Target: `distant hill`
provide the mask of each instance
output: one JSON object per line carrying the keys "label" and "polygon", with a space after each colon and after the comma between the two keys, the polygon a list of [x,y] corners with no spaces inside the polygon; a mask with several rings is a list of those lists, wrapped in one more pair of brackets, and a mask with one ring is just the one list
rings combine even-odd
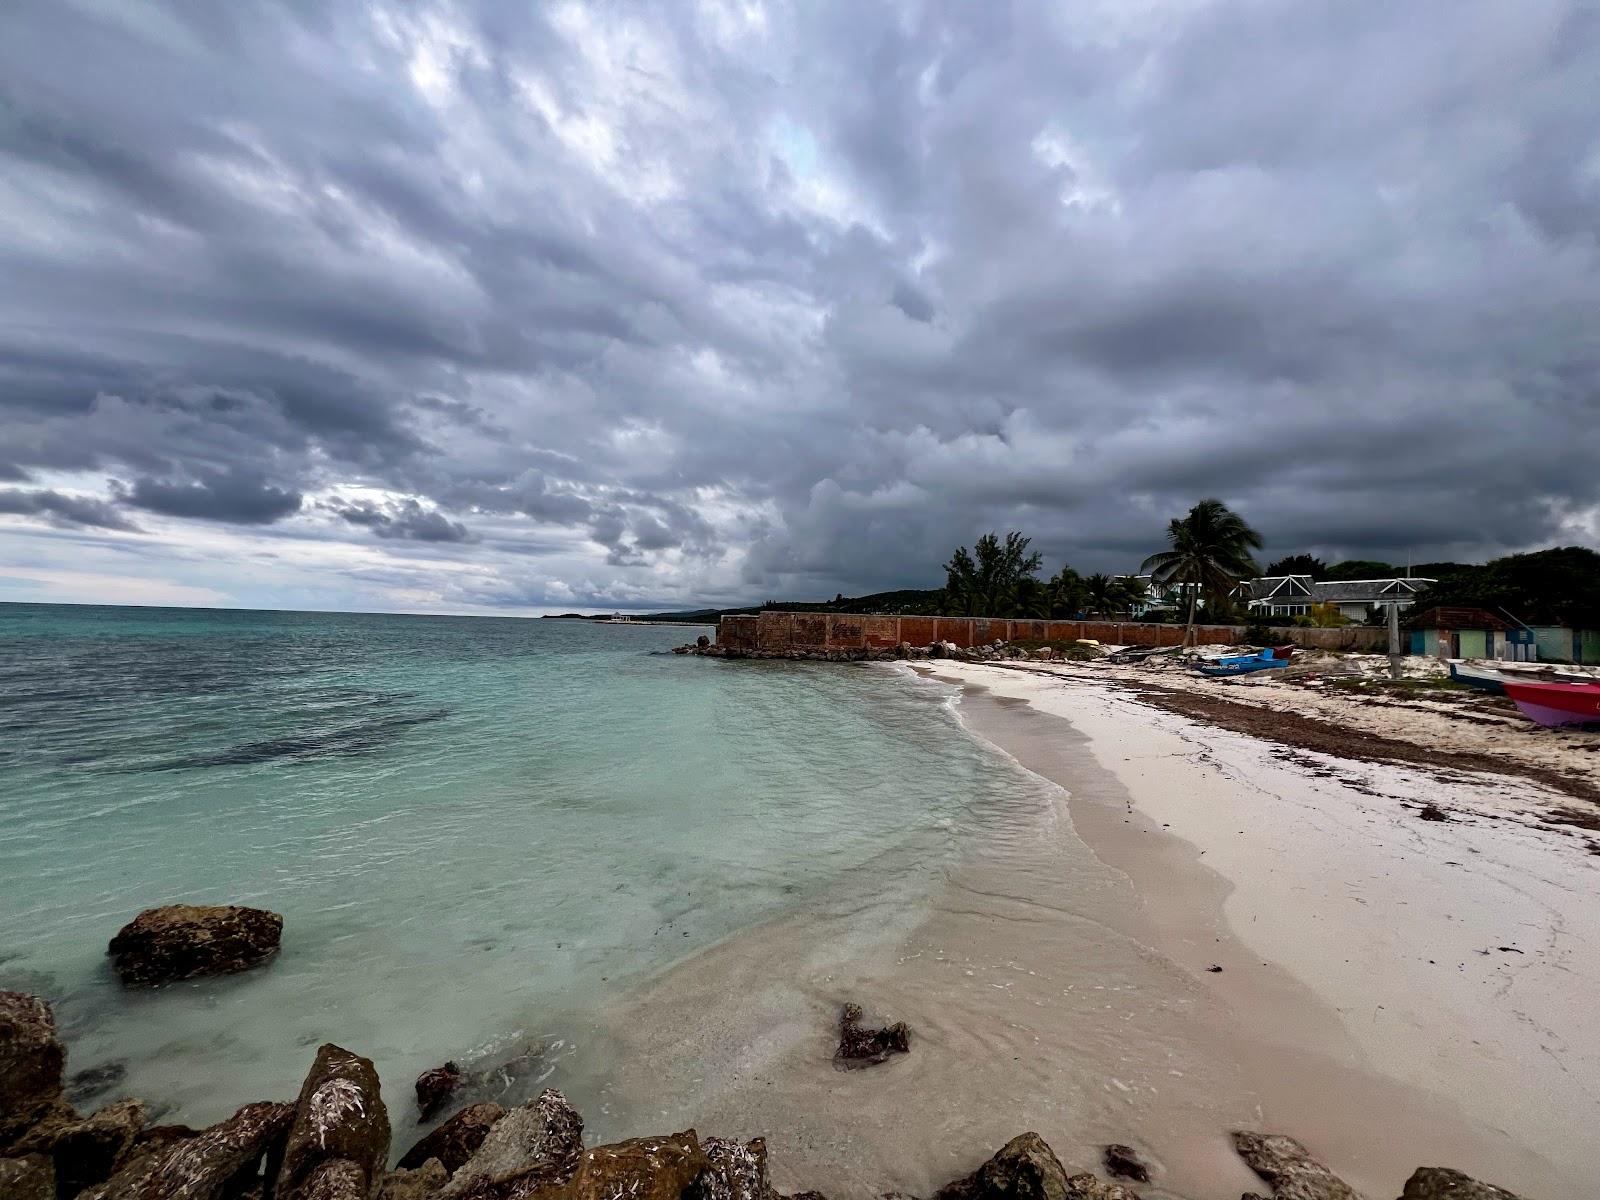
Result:
{"label": "distant hill", "polygon": [[[759,606],[721,609],[708,608],[641,614],[627,614],[635,621],[715,624],[721,616],[757,614],[762,611],[793,611],[909,615],[936,614],[941,611],[942,590],[937,589],[903,589],[853,597],[836,596],[833,601],[768,601]],[[548,619],[608,620],[612,613],[584,614],[574,612],[552,615]]]}

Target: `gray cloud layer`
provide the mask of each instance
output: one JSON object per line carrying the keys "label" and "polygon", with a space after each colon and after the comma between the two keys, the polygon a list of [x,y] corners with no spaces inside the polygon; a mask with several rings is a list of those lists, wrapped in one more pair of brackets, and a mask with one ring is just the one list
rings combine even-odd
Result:
{"label": "gray cloud layer", "polygon": [[113,6],[22,0],[0,45],[0,513],[25,521],[129,531],[156,517],[173,525],[140,554],[181,553],[187,527],[271,530],[280,555],[297,542],[378,547],[448,607],[723,600],[933,583],[950,546],[990,527],[1021,527],[1082,568],[1126,568],[1152,548],[1166,517],[1203,493],[1226,496],[1282,548],[1398,559],[1470,556],[1595,535],[1600,494],[1600,137],[1593,116],[1600,16],[1580,0],[1340,0],[976,5],[343,3]]}

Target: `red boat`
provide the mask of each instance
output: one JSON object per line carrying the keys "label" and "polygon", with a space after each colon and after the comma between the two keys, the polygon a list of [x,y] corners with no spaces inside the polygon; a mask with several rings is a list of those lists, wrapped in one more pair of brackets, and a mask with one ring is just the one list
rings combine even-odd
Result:
{"label": "red boat", "polygon": [[1600,724],[1600,684],[1517,682],[1507,679],[1504,683],[1504,691],[1531,720],[1546,726]]}

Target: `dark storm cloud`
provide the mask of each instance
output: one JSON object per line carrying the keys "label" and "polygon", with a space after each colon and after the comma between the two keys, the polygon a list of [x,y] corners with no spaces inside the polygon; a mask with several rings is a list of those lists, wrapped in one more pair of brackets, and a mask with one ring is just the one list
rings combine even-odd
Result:
{"label": "dark storm cloud", "polygon": [[[10,516],[119,529],[116,502],[168,518],[263,526],[284,537],[381,539],[388,559],[422,549],[474,565],[459,593],[475,604],[684,602],[933,583],[950,548],[989,528],[1024,527],[1053,561],[1124,570],[1151,549],[1168,517],[1201,495],[1222,494],[1265,532],[1272,549],[1389,557],[1475,556],[1585,534],[1599,500],[1600,140],[1593,121],[1600,15],[1582,0],[1478,0],[936,5],[784,4],[509,5],[459,2],[98,6],[23,0],[0,45],[0,466]],[[338,501],[342,485],[385,500]]]}
{"label": "dark storm cloud", "polygon": [[246,468],[225,473],[207,474],[194,481],[177,481],[149,478],[136,479],[131,485],[118,485],[117,494],[123,504],[174,517],[209,520],[249,525],[268,524],[285,518],[299,511],[303,498],[300,493],[274,486]]}
{"label": "dark storm cloud", "polygon": [[441,513],[423,508],[416,500],[408,499],[400,503],[383,508],[370,505],[335,506],[334,511],[347,523],[368,528],[379,538],[449,543],[471,541],[471,533],[462,523],[448,519]]}
{"label": "dark storm cloud", "polygon": [[0,489],[0,513],[42,516],[54,524],[64,527],[85,527],[134,532],[138,528],[111,505],[95,498],[71,495],[51,490]]}

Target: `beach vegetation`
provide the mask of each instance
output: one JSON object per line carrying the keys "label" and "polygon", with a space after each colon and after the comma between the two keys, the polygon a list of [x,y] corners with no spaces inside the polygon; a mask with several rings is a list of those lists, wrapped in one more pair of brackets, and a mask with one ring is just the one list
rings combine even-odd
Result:
{"label": "beach vegetation", "polygon": [[1214,613],[1226,606],[1231,609],[1230,598],[1241,583],[1261,573],[1250,552],[1263,546],[1261,535],[1219,499],[1207,498],[1198,502],[1182,517],[1173,518],[1166,529],[1169,549],[1150,555],[1141,566],[1160,587],[1182,587],[1186,604],[1186,621],[1183,645],[1192,645],[1197,608],[1203,594],[1207,601],[1207,613]]}
{"label": "beach vegetation", "polygon": [[1016,531],[1009,531],[1003,538],[992,532],[979,537],[971,550],[960,546],[944,566],[947,576],[945,590],[945,615],[982,617],[1009,616],[1020,603],[1039,603],[1034,588],[1040,586],[1036,576],[1042,564],[1042,555],[1028,549],[1031,539]]}
{"label": "beach vegetation", "polygon": [[1265,568],[1263,575],[1273,578],[1290,575],[1300,575],[1309,576],[1314,580],[1324,580],[1330,567],[1322,560],[1305,552],[1279,558]]}

